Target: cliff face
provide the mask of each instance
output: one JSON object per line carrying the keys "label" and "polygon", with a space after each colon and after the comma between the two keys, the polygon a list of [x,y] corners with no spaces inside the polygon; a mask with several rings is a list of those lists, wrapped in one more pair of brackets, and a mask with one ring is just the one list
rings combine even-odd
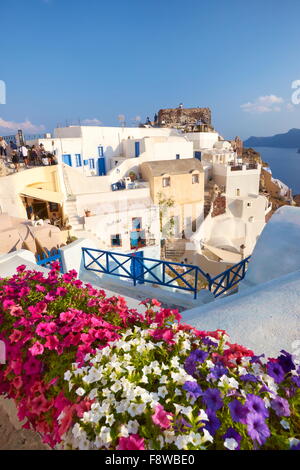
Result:
{"label": "cliff face", "polygon": [[289,148],[300,148],[300,129],[295,128],[290,130],[286,133],[278,134],[268,137],[256,137],[252,136],[244,142],[245,146],[253,147],[257,147],[261,146],[266,147]]}
{"label": "cliff face", "polygon": [[196,124],[199,120],[204,124],[211,125],[211,112],[210,108],[182,108],[178,108],[160,109],[158,113],[158,126],[171,127],[182,126],[190,124]]}

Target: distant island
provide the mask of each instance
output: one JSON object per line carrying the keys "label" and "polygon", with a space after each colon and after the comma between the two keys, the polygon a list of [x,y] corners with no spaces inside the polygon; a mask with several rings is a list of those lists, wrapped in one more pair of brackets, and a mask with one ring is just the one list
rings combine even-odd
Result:
{"label": "distant island", "polygon": [[244,141],[244,146],[249,147],[266,147],[289,148],[300,148],[300,129],[292,128],[288,132],[268,137],[258,137],[252,136],[248,138],[248,139]]}

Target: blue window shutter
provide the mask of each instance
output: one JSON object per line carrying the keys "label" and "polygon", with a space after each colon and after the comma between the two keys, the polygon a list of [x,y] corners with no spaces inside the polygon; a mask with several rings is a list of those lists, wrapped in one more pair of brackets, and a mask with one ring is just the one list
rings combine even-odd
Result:
{"label": "blue window shutter", "polygon": [[139,157],[140,153],[140,142],[135,142],[135,157]]}
{"label": "blue window shutter", "polygon": [[62,158],[63,163],[67,164],[68,166],[72,166],[72,159],[70,154],[64,154],[63,153]]}
{"label": "blue window shutter", "polygon": [[85,167],[86,166],[90,163],[89,162],[88,160],[84,160],[83,162]]}
{"label": "blue window shutter", "polygon": [[82,163],[81,154],[77,154],[75,155],[76,157],[76,165],[77,167],[81,167],[82,165]]}
{"label": "blue window shutter", "polygon": [[101,157],[103,158],[98,158],[98,174],[99,176],[106,175],[106,169],[105,158]]}

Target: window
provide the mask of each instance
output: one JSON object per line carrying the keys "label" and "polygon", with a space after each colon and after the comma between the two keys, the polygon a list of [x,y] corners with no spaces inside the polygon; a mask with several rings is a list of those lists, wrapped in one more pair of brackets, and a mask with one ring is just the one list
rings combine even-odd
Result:
{"label": "window", "polygon": [[76,162],[76,167],[80,167],[82,166],[82,162],[81,155],[79,154],[75,154]]}
{"label": "window", "polygon": [[95,167],[95,163],[93,158],[89,159],[89,167],[90,169],[94,169]]}
{"label": "window", "polygon": [[103,146],[99,146],[98,149],[98,154],[99,158],[103,157],[104,155],[104,151]]}
{"label": "window", "polygon": [[192,184],[199,184],[199,174],[193,174],[192,177]]}
{"label": "window", "polygon": [[170,177],[164,177],[162,180],[162,185],[163,187],[167,187],[170,186]]}
{"label": "window", "polygon": [[236,191],[236,195],[239,196],[240,196],[240,189],[237,189]]}
{"label": "window", "polygon": [[180,159],[180,154],[176,154],[176,159]]}
{"label": "window", "polygon": [[136,218],[132,218],[132,228],[133,232],[134,230],[138,231],[141,230],[142,226],[142,218],[140,217],[134,217]]}
{"label": "window", "polygon": [[84,166],[87,166],[89,162],[88,160],[84,160],[83,162]]}
{"label": "window", "polygon": [[122,244],[121,235],[119,234],[114,234],[116,235],[111,235],[111,244],[113,247],[116,246],[122,246]]}
{"label": "window", "polygon": [[248,202],[247,205],[249,207],[251,207],[251,202]]}

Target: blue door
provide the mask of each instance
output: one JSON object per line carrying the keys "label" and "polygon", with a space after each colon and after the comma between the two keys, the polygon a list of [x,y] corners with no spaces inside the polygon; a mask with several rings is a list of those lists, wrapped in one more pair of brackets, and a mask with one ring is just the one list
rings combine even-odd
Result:
{"label": "blue door", "polygon": [[195,151],[194,157],[197,159],[199,159],[201,162],[201,151]]}
{"label": "blue door", "polygon": [[68,164],[66,165],[72,166],[72,162],[71,155],[69,154],[64,154],[63,153],[62,158],[63,163]]}
{"label": "blue door", "polygon": [[106,175],[106,171],[105,158],[98,158],[98,174],[99,176]]}
{"label": "blue door", "polygon": [[[144,252],[142,251],[138,251],[140,252],[133,253],[133,256],[131,260],[131,264],[130,269],[131,273],[135,279],[139,279],[138,280],[139,285],[144,283],[144,273],[143,258]],[[135,258],[140,258],[140,261],[136,261],[138,260]]]}
{"label": "blue door", "polygon": [[135,142],[135,157],[139,157],[140,153],[140,142]]}

